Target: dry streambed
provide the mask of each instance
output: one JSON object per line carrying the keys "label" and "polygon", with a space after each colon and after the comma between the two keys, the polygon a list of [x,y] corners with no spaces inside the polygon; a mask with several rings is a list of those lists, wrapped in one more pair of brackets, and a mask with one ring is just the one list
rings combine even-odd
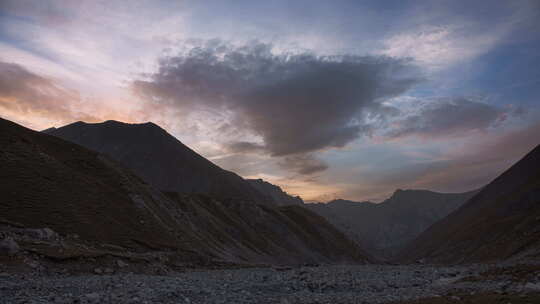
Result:
{"label": "dry streambed", "polygon": [[[509,267],[479,265],[464,267],[435,267],[424,265],[398,266],[380,266],[376,265],[356,266],[336,266],[292,268],[274,268],[192,271],[163,276],[122,273],[111,275],[75,275],[0,274],[0,303],[7,303],[333,303],[382,303],[399,302],[423,299],[421,303],[442,303],[466,301],[483,297],[502,297],[513,298],[524,301],[514,303],[528,303],[534,300],[540,291],[540,274],[536,273],[535,266],[521,265],[517,273],[527,273],[526,277],[513,277],[515,266]],[[531,266],[532,275],[525,270]]]}

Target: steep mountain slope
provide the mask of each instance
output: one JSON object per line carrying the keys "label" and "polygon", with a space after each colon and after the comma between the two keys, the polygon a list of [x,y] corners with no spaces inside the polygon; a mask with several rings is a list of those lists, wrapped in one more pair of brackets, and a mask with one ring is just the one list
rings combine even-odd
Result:
{"label": "steep mountain slope", "polygon": [[508,258],[514,256],[533,256],[540,257],[540,146],[538,146],[505,172],[490,183],[460,208],[432,226],[420,236],[400,254],[400,261],[413,261],[419,259],[424,259],[434,262],[452,263],[469,262],[481,262]]}
{"label": "steep mountain slope", "polygon": [[128,170],[97,153],[55,137],[30,130],[0,118],[0,220],[20,223],[27,227],[47,227],[64,234],[77,234],[85,239],[124,246],[133,247],[173,247],[178,240],[171,231],[176,222],[168,215],[168,211],[165,207],[169,201],[163,194],[150,187]]}
{"label": "steep mountain slope", "polygon": [[303,205],[304,203],[302,199],[298,196],[294,197],[285,192],[278,186],[272,184],[261,179],[247,179],[248,182],[256,189],[263,194],[269,197],[274,204],[279,206],[294,205]]}
{"label": "steep mountain slope", "polygon": [[59,128],[53,128],[43,131],[83,146],[89,149],[103,153],[120,162],[160,190],[187,193],[203,193],[219,198],[241,198],[254,200],[262,203],[269,199],[260,193],[241,177],[233,173],[222,169],[196,153],[158,126],[152,123],[138,124],[130,124],[114,121],[93,124],[78,122]]}
{"label": "steep mountain slope", "polygon": [[[289,264],[312,262],[366,262],[370,260],[356,245],[321,217],[300,207],[279,207],[238,199],[216,199],[201,195],[170,193],[164,194],[143,181],[121,165],[101,154],[53,136],[30,130],[0,118],[0,225],[0,237],[4,225],[28,228],[50,228],[64,236],[78,234],[77,241],[84,242],[89,241],[91,246],[112,245],[116,248],[137,252],[167,251],[170,256],[183,259],[222,260],[230,262]],[[64,245],[57,243],[57,251],[65,250]],[[84,246],[77,250],[86,250]]]}
{"label": "steep mountain slope", "polygon": [[299,206],[291,206],[273,207],[242,200],[216,200],[204,195],[183,195],[176,193],[167,193],[169,197],[178,203],[185,217],[183,221],[189,224],[189,234],[193,236],[191,243],[196,247],[204,246],[208,247],[222,259],[237,261],[251,261],[286,264],[292,263],[349,262],[363,262],[374,261],[352,241],[323,218],[308,210]]}
{"label": "steep mountain slope", "polygon": [[368,202],[355,202],[343,200],[335,200],[325,204],[305,204],[308,208],[327,218],[330,222],[339,227],[374,255],[389,258],[408,242],[415,238],[432,224],[457,208],[476,193],[475,191],[460,194],[440,193],[424,190],[397,190],[390,198],[379,204]]}

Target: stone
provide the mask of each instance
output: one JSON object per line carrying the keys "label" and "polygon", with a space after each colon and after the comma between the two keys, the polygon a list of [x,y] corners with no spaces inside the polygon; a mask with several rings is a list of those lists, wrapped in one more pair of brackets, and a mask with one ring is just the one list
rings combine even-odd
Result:
{"label": "stone", "polygon": [[528,282],[530,283],[526,283],[523,288],[524,291],[528,291],[535,292],[540,291],[540,283],[534,283]]}
{"label": "stone", "polygon": [[117,260],[117,263],[118,267],[123,268],[129,266],[128,264],[121,260]]}
{"label": "stone", "polygon": [[25,229],[24,232],[27,235],[33,238],[41,240],[53,240],[58,238],[58,234],[51,229],[49,228],[42,228],[40,229]]}
{"label": "stone", "polygon": [[0,241],[0,255],[14,256],[15,255],[20,251],[20,248],[16,241],[11,238],[12,237],[7,237]]}
{"label": "stone", "polygon": [[100,299],[100,295],[98,293],[94,292],[92,293],[86,294],[85,297],[90,300],[93,301],[98,300]]}
{"label": "stone", "polygon": [[37,261],[31,260],[29,261],[27,261],[27,265],[34,269],[38,268],[39,267],[39,263]]}

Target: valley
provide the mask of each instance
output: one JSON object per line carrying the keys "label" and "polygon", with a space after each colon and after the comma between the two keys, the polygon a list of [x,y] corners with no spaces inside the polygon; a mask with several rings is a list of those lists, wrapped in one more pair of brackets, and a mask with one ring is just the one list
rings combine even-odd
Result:
{"label": "valley", "polygon": [[[33,131],[6,120],[0,120],[0,162],[2,166],[0,192],[4,194],[0,207],[0,303],[396,303],[485,303],[508,300],[514,303],[535,303],[540,296],[540,265],[538,239],[538,175],[540,148],[535,149],[487,186],[465,193],[440,193],[424,190],[398,190],[388,199],[380,203],[337,200],[324,204],[308,204],[263,180],[246,180],[206,160],[155,124],[128,124],[112,121],[96,124],[78,123],[42,132]],[[151,145],[139,145],[139,139],[146,136]],[[160,160],[149,165],[150,158]]]}
{"label": "valley", "polygon": [[[499,264],[458,266],[408,265],[395,266],[383,265],[340,265],[315,267],[255,268],[208,270],[201,269],[169,273],[165,275],[151,275],[135,274],[123,269],[107,274],[87,274],[71,275],[67,273],[24,273],[9,276],[0,272],[0,290],[5,300],[1,303],[40,303],[34,299],[47,303],[243,303],[389,303],[395,304],[424,303],[537,303],[540,298],[540,265],[517,264],[508,262]],[[506,269],[509,273],[504,273],[501,269]],[[495,276],[493,270],[499,270]],[[523,271],[529,274],[523,277]]]}

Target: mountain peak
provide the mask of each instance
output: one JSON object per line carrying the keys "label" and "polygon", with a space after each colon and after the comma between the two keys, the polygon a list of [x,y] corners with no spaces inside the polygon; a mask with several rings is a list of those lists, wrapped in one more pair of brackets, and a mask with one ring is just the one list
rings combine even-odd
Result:
{"label": "mountain peak", "polygon": [[258,179],[247,179],[246,181],[253,187],[263,194],[267,196],[277,205],[303,205],[304,203],[300,196],[293,196],[284,191],[281,187],[268,182],[260,178]]}
{"label": "mountain peak", "polygon": [[[60,128],[63,128],[71,126],[87,126],[91,125],[98,126],[102,125],[107,126],[139,126],[143,127],[146,126],[153,127],[157,127],[161,128],[156,124],[152,122],[135,123],[121,122],[123,121],[113,120],[105,120],[107,121],[97,122],[93,122],[77,121],[73,123],[66,125]],[[60,129],[58,128],[53,127],[46,130],[53,129]]]}
{"label": "mountain peak", "polygon": [[150,122],[133,124],[110,120],[99,123],[90,123],[78,122],[46,132],[98,152],[106,154],[132,170],[151,184],[161,190],[185,193],[204,193],[220,198],[243,198],[263,203],[268,202],[268,199],[238,175],[222,169],[195,152],[165,130],[154,123]]}
{"label": "mountain peak", "polygon": [[491,261],[529,253],[538,255],[540,248],[538,241],[538,235],[533,232],[538,231],[540,214],[540,150],[539,145],[487,185],[476,192],[468,192],[475,194],[462,206],[443,220],[433,225],[421,235],[401,253],[401,259],[405,262],[427,257],[430,261],[450,263],[462,263]]}

